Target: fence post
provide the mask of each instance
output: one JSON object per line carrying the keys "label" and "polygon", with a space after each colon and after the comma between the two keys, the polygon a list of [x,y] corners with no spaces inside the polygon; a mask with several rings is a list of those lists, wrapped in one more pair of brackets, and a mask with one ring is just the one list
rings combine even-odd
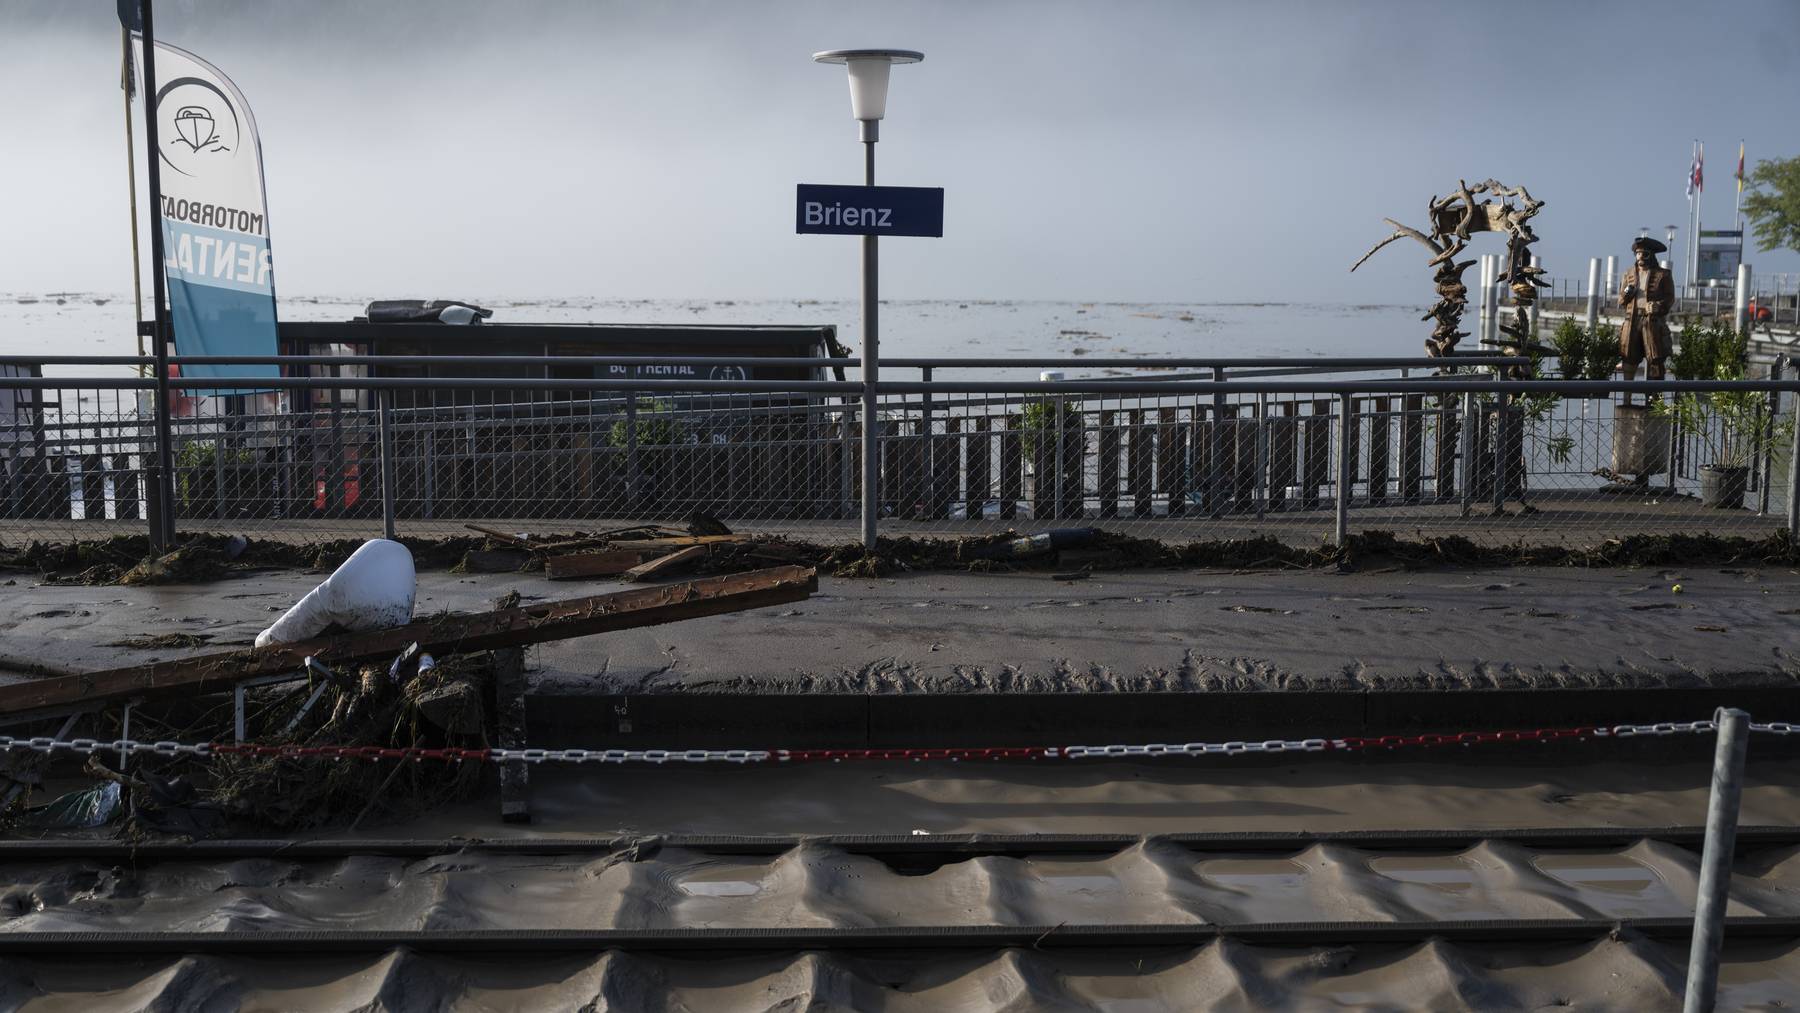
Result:
{"label": "fence post", "polygon": [[1345,545],[1347,536],[1349,497],[1351,481],[1353,452],[1351,435],[1353,427],[1351,394],[1339,394],[1339,446],[1335,508],[1334,542],[1340,549]]}
{"label": "fence post", "polygon": [[1789,474],[1787,504],[1787,528],[1791,537],[1800,537],[1800,390],[1793,395],[1794,407],[1794,432],[1790,443]]}
{"label": "fence post", "polygon": [[1717,737],[1684,1002],[1683,1013],[1711,1013],[1715,1004],[1719,957],[1731,877],[1748,734],[1749,714],[1739,709],[1721,707],[1715,713]]}
{"label": "fence post", "polygon": [[[1764,441],[1759,490],[1758,515],[1768,515],[1771,493],[1770,486],[1773,479],[1772,465],[1774,453],[1774,437],[1779,427],[1780,393],[1778,389],[1770,389],[1767,399],[1767,422],[1761,427]],[[1769,374],[1771,381],[1780,381],[1788,356],[1779,356],[1770,365]]]}
{"label": "fence post", "polygon": [[[1210,466],[1206,480],[1207,506],[1211,514],[1216,517],[1224,512],[1222,505],[1225,491],[1231,481],[1224,469],[1226,458],[1224,452],[1224,420],[1227,397],[1223,392],[1216,392],[1213,397],[1211,417],[1212,425],[1208,435],[1207,455]],[[1226,378],[1225,368],[1216,366],[1211,369],[1213,383],[1223,383]]]}
{"label": "fence post", "polygon": [[1734,299],[1734,327],[1739,332],[1746,330],[1748,319],[1748,305],[1750,297],[1749,291],[1752,277],[1751,265],[1741,262],[1738,266]]}
{"label": "fence post", "polygon": [[1598,258],[1590,258],[1588,278],[1588,293],[1586,305],[1586,327],[1590,333],[1597,327],[1599,314],[1599,282],[1600,262]]}
{"label": "fence post", "polygon": [[1502,392],[1497,398],[1492,428],[1493,448],[1493,507],[1496,514],[1503,512],[1507,488],[1507,440],[1506,419],[1510,403],[1510,395]]}
{"label": "fence post", "polygon": [[385,387],[378,390],[378,426],[380,445],[379,469],[382,494],[381,502],[384,537],[390,540],[396,539],[396,498],[394,484],[394,449],[391,417],[392,413],[393,390]]}
{"label": "fence post", "polygon": [[1470,514],[1477,475],[1476,448],[1476,419],[1474,409],[1474,396],[1472,392],[1465,392],[1463,398],[1460,441],[1462,446],[1460,455],[1463,473],[1461,487],[1461,514],[1466,517]]}
{"label": "fence post", "polygon": [[1255,475],[1253,482],[1253,496],[1259,521],[1265,516],[1269,495],[1267,478],[1268,472],[1268,408],[1267,395],[1260,392],[1257,396],[1253,448]]}

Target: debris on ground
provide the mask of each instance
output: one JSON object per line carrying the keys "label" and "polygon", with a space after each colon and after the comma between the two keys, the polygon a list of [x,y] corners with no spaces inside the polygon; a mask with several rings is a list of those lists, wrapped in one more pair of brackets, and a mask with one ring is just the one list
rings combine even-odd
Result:
{"label": "debris on ground", "polygon": [[112,782],[103,782],[88,788],[63,794],[43,805],[27,809],[19,818],[18,825],[24,828],[36,830],[58,830],[95,829],[108,823],[118,814],[122,794],[120,785]]}
{"label": "debris on ground", "polygon": [[[1481,545],[1461,536],[1403,538],[1391,531],[1367,531],[1347,537],[1345,545],[1297,546],[1270,536],[1176,543],[1095,529],[1085,547],[1065,547],[1034,557],[999,558],[997,546],[1037,536],[1016,531],[955,538],[881,537],[872,555],[859,543],[826,545],[783,536],[746,534],[702,535],[655,523],[617,529],[526,537],[495,531],[475,538],[403,539],[420,570],[447,570],[463,562],[472,550],[524,552],[522,571],[544,570],[557,579],[614,576],[656,555],[702,543],[714,548],[694,571],[705,575],[740,572],[768,565],[771,560],[815,567],[841,577],[879,577],[918,571],[1004,572],[1015,569],[1088,569],[1096,571],[1174,568],[1282,569],[1299,568],[1375,569],[1513,565],[1603,567],[1697,564],[1800,564],[1800,545],[1783,529],[1761,538],[1691,534],[1632,535],[1582,547],[1525,544]],[[235,559],[226,555],[232,539],[218,535],[188,535],[174,561],[165,556],[147,563],[148,541],[140,535],[62,544],[32,542],[21,549],[0,545],[0,570],[26,571],[52,584],[113,584],[135,572],[131,582],[208,581],[255,569],[331,570],[363,543],[351,539],[305,545],[248,539]],[[643,552],[644,558],[615,571],[612,564],[571,558],[625,551]]]}
{"label": "debris on ground", "polygon": [[138,634],[107,643],[105,646],[120,647],[142,650],[189,649],[207,646],[213,635],[177,632],[161,634]]}
{"label": "debris on ground", "polygon": [[621,578],[629,582],[641,582],[673,575],[683,569],[695,566],[708,555],[708,547],[704,545],[693,545],[653,559],[626,570]]}
{"label": "debris on ground", "polygon": [[385,629],[411,622],[416,591],[416,575],[410,551],[401,543],[384,539],[372,539],[363,544],[329,577],[255,638],[257,648],[309,639],[333,627],[350,632]]}

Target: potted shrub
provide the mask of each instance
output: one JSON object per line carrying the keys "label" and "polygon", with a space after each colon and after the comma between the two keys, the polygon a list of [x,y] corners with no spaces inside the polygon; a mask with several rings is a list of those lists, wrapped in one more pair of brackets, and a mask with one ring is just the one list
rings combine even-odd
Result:
{"label": "potted shrub", "polygon": [[[1554,348],[1559,361],[1560,378],[1574,380],[1604,380],[1610,378],[1616,370],[1618,358],[1618,332],[1616,327],[1603,323],[1590,330],[1572,318],[1564,318],[1552,333],[1550,344]],[[1589,397],[1605,397],[1604,393]]]}
{"label": "potted shrub", "polygon": [[[1793,437],[1792,419],[1772,419],[1768,413],[1767,394],[1759,391],[1727,391],[1704,393],[1684,393],[1654,405],[1656,414],[1673,419],[1680,430],[1695,435],[1708,458],[1700,467],[1700,498],[1706,506],[1724,509],[1742,508],[1750,469],[1767,451]],[[1677,378],[1732,380],[1745,379],[1748,336],[1727,325],[1686,321],[1669,367]]]}

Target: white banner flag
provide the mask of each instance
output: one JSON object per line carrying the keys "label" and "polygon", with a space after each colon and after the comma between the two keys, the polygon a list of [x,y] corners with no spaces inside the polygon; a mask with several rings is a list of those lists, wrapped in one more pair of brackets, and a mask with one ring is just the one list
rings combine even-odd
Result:
{"label": "white banner flag", "polygon": [[[177,352],[182,355],[261,356],[277,354],[276,309],[260,145],[254,118],[242,94],[218,68],[183,50],[156,42],[157,95],[150,97],[157,122],[161,193],[153,195],[164,240],[165,269]],[[276,376],[279,370],[274,365],[189,366],[182,369],[185,376]],[[142,95],[142,36],[135,33],[133,50]]]}

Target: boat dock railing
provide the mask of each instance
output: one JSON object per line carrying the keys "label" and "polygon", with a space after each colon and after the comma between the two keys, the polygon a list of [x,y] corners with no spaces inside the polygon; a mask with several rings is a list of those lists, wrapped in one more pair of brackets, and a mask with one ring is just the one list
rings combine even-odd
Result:
{"label": "boat dock railing", "polygon": [[[1524,360],[1474,356],[1451,359],[1133,359],[1129,360],[905,359],[885,361],[876,417],[864,419],[859,380],[666,380],[569,378],[569,357],[546,358],[544,377],[318,376],[171,378],[169,505],[177,528],[303,541],[379,535],[430,537],[460,534],[469,522],[521,531],[567,532],[708,513],[734,526],[832,543],[859,537],[862,426],[877,426],[877,487],[882,535],[947,535],[1094,526],[1176,541],[1269,537],[1312,546],[1365,528],[1491,543],[1593,544],[1635,534],[1766,534],[1794,524],[1793,434],[1800,380],[1785,361],[1757,380],[1637,382],[1500,379]],[[160,503],[154,379],[130,372],[142,359],[0,359],[0,544],[146,533]],[[995,368],[1132,369],[1135,375],[1046,380],[995,378]],[[1641,404],[1703,394],[1695,412],[1672,419]],[[815,362],[854,371],[855,358]]]}

